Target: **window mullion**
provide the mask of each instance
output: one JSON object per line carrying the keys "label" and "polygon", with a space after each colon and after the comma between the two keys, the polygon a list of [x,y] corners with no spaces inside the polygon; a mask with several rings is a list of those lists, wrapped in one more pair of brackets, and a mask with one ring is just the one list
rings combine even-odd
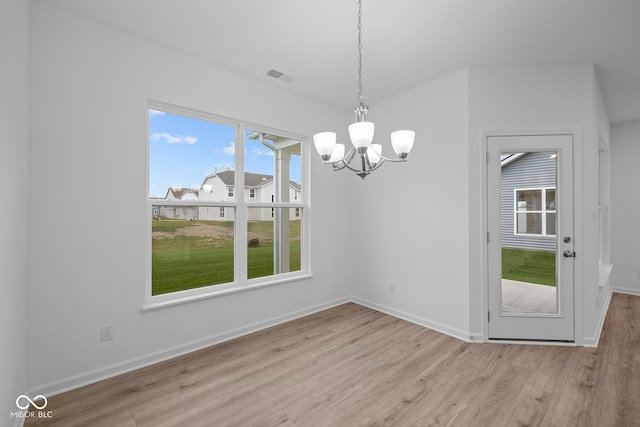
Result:
{"label": "window mullion", "polygon": [[542,226],[541,233],[542,237],[547,235],[546,226],[546,194],[547,188],[543,187],[541,190],[541,222]]}
{"label": "window mullion", "polygon": [[234,156],[235,178],[235,199],[237,203],[235,231],[235,269],[236,283],[241,285],[247,283],[247,223],[247,209],[244,191],[244,142],[245,126],[241,122],[236,129]]}

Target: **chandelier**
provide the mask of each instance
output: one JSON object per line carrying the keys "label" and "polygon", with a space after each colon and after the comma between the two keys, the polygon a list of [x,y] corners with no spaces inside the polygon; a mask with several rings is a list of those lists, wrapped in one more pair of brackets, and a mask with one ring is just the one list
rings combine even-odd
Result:
{"label": "chandelier", "polygon": [[[321,132],[313,135],[314,145],[324,164],[332,164],[334,172],[347,168],[363,179],[373,171],[379,168],[385,161],[394,162],[405,162],[414,142],[415,132],[410,130],[399,130],[391,133],[391,140],[392,146],[398,158],[393,160],[382,155],[382,144],[373,144],[374,132],[374,123],[367,120],[369,108],[364,103],[364,97],[362,93],[362,0],[358,0],[358,105],[355,109],[356,121],[348,127],[350,139],[353,146],[345,155],[345,145],[336,143],[336,132]],[[361,161],[355,160],[357,153]],[[350,165],[355,159],[354,166]]]}

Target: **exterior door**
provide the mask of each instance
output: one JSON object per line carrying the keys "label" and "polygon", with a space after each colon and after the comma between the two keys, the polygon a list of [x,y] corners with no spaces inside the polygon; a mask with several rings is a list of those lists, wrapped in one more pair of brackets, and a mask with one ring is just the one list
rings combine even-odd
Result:
{"label": "exterior door", "polygon": [[573,204],[572,135],[528,135],[524,136],[487,136],[488,256],[488,339],[520,340],[574,341],[574,324],[573,277],[575,253],[573,247]]}

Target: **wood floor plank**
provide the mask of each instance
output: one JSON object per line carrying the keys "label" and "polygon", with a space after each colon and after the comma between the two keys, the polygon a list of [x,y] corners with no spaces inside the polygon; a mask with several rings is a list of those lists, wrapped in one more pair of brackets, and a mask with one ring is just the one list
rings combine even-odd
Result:
{"label": "wood floor plank", "polygon": [[[467,399],[468,403],[464,411],[456,411],[453,417],[448,420],[448,425],[475,425],[488,426],[499,425],[514,409],[531,372],[521,369],[505,362],[489,377],[478,387],[476,392],[471,399]],[[426,421],[431,422],[429,416]]]}
{"label": "wood floor plank", "polygon": [[100,426],[133,427],[184,426],[282,426],[286,427],[345,426],[490,426],[600,427],[640,426],[640,297],[613,294],[598,349],[587,348],[502,344],[470,344],[352,303],[342,305],[126,374],[49,398],[48,410],[53,411],[52,419],[27,419],[24,426]]}
{"label": "wood floor plank", "polygon": [[505,412],[500,422],[495,422],[495,426],[505,427],[510,426],[546,426],[544,419],[551,405],[553,398],[553,394],[544,390],[535,388],[527,385],[508,411]]}

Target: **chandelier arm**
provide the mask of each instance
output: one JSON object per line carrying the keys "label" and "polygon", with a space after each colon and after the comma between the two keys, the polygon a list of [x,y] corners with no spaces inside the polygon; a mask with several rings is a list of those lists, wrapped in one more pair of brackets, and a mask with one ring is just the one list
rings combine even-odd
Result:
{"label": "chandelier arm", "polygon": [[354,147],[351,148],[351,149],[346,155],[339,159],[335,161],[331,161],[327,160],[328,161],[322,161],[322,164],[330,164],[336,167],[336,165],[342,162],[346,163],[350,163],[355,155],[355,151],[356,151]]}
{"label": "chandelier arm", "polygon": [[375,166],[369,169],[370,172],[374,171],[378,169],[384,164],[387,159],[383,157],[381,157],[381,159],[377,164],[376,162]]}
{"label": "chandelier arm", "polygon": [[372,168],[370,167],[371,172],[372,171],[378,169],[380,165],[386,161],[391,162],[405,162],[407,161],[406,157],[404,158],[390,158],[383,155],[381,154],[383,153],[379,153],[375,152],[380,158],[380,159],[376,165],[376,166]]}
{"label": "chandelier arm", "polygon": [[344,158],[344,159],[348,159],[346,161],[346,163],[351,163],[356,153],[356,148],[354,147],[352,147],[348,153]]}
{"label": "chandelier arm", "polygon": [[332,161],[328,160],[323,160],[322,163],[324,165],[333,165],[334,167],[339,163],[351,163],[351,159],[352,161],[355,154],[356,149],[355,148],[351,148],[347,154],[341,158],[337,160]]}
{"label": "chandelier arm", "polygon": [[322,164],[331,164],[333,167],[333,171],[339,171],[347,168],[353,171],[358,172],[357,170],[349,166],[350,163],[353,159],[355,155],[356,151],[355,147],[352,147],[346,155],[339,159],[335,161],[323,161]]}
{"label": "chandelier arm", "polygon": [[407,160],[406,158],[402,159],[398,159],[390,158],[383,156],[381,156],[382,159],[389,162],[399,163],[402,162],[406,162]]}
{"label": "chandelier arm", "polygon": [[[360,176],[368,174],[368,170],[366,168],[358,169],[355,168],[350,165],[354,158],[356,151],[355,147],[353,147],[346,156],[339,160],[335,162],[325,162],[328,163],[332,163],[334,166],[334,171],[342,170],[342,169],[346,168],[354,172]],[[341,166],[335,166],[342,161],[343,165]],[[363,162],[364,164],[364,155],[361,155]]]}
{"label": "chandelier arm", "polygon": [[353,167],[348,163],[344,162],[346,163],[344,164],[346,168],[358,174],[364,172],[364,170],[362,169],[357,169]]}

